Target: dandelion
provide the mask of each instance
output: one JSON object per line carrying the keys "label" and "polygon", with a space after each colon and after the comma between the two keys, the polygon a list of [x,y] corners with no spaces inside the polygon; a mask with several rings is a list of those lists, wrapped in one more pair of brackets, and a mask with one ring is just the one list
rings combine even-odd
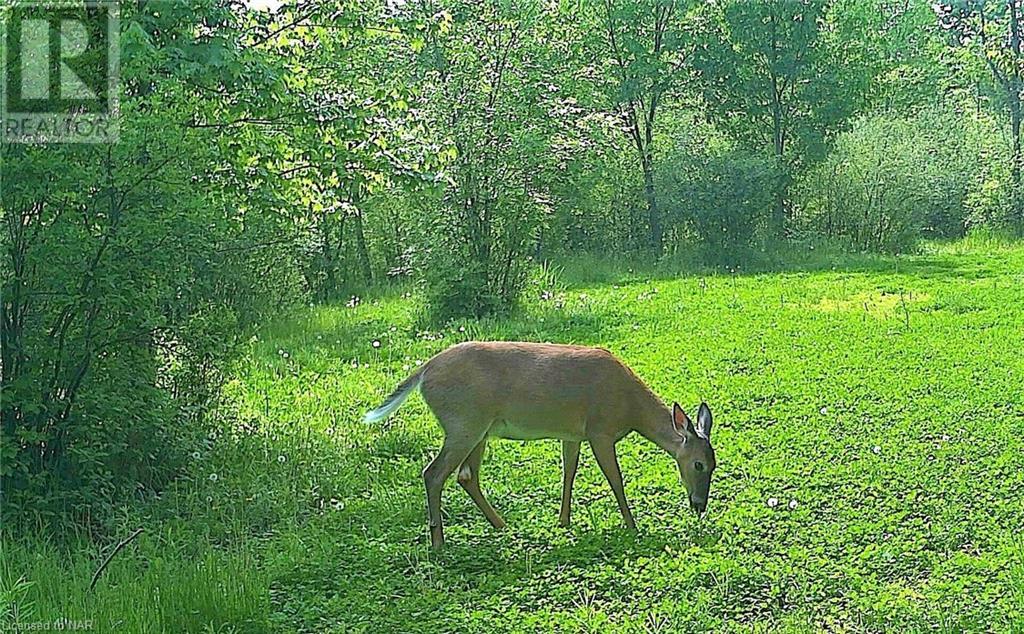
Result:
{"label": "dandelion", "polygon": [[822,415],[826,415],[828,411],[827,407],[822,407],[820,410],[820,414]]}
{"label": "dandelion", "polygon": [[286,460],[286,457],[283,455],[279,455],[277,459],[278,462],[283,464]]}
{"label": "dandelion", "polygon": [[794,499],[790,501],[788,506],[790,510],[794,510],[797,508],[798,504],[797,500]]}
{"label": "dandelion", "polygon": [[371,344],[373,348],[377,349],[381,347],[381,343],[380,340],[375,339]]}
{"label": "dandelion", "polygon": [[415,365],[418,366],[422,365],[423,361],[418,359],[415,361]]}
{"label": "dandelion", "polygon": [[282,355],[284,359],[288,359],[289,357],[289,353],[287,352],[283,352],[283,355]]}
{"label": "dandelion", "polygon": [[778,505],[779,501],[776,497],[772,497],[767,500],[767,504],[769,508],[774,508]]}
{"label": "dandelion", "polygon": [[403,367],[403,371],[407,371],[411,368],[410,364],[406,363],[407,364],[403,364],[402,369]]}
{"label": "dandelion", "polygon": [[458,329],[458,330],[460,333],[464,333],[465,331],[465,326],[460,326]]}
{"label": "dandelion", "polygon": [[285,351],[283,349],[279,349],[278,352],[279,356],[285,354]]}
{"label": "dandelion", "polygon": [[877,445],[876,445],[872,448],[872,452],[876,454],[876,455],[880,454],[881,450],[881,447]]}
{"label": "dandelion", "polygon": [[217,481],[219,477],[217,473],[211,473],[209,476],[209,480],[212,482],[217,482]]}

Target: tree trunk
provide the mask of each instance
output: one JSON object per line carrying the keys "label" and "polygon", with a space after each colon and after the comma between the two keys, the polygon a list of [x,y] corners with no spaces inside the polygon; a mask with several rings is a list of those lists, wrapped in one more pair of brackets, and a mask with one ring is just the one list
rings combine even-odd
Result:
{"label": "tree trunk", "polygon": [[771,78],[772,100],[772,119],[773,151],[776,162],[776,167],[780,172],[780,177],[776,189],[770,229],[773,236],[780,239],[785,237],[787,226],[787,203],[788,185],[784,167],[785,133],[783,126],[782,103],[782,97],[779,91],[777,77],[773,74]]}
{"label": "tree trunk", "polygon": [[1019,0],[1009,0],[1008,4],[1010,20],[1009,31],[1013,65],[1008,81],[1012,134],[1011,183],[1013,190],[1011,194],[1012,208],[1012,221],[1016,226],[1017,231],[1024,232],[1024,202],[1021,195],[1021,142],[1020,138],[1021,118],[1021,92],[1022,80],[1020,67],[1021,57],[1021,33],[1020,16],[1018,4]]}
{"label": "tree trunk", "polygon": [[644,156],[642,162],[644,181],[644,191],[648,214],[649,234],[649,245],[655,256],[661,256],[663,247],[663,234],[660,213],[657,202],[654,178],[653,162],[650,156]]}
{"label": "tree trunk", "polygon": [[318,226],[320,234],[321,250],[321,272],[324,276],[320,279],[317,279],[316,297],[318,301],[325,301],[333,291],[335,283],[335,258],[332,250],[329,227],[329,221],[328,217],[324,216]]}
{"label": "tree trunk", "polygon": [[356,242],[357,254],[360,270],[364,282],[368,283],[373,281],[372,270],[365,238],[363,223],[362,211],[360,209],[353,217],[354,230]]}
{"label": "tree trunk", "polygon": [[1022,200],[1021,183],[1021,167],[1022,163],[1021,148],[1021,121],[1022,117],[1020,95],[1018,90],[1010,94],[1010,105],[1012,136],[1011,181],[1011,200],[1012,208],[1011,212],[1013,221],[1018,231],[1024,231],[1024,205]]}

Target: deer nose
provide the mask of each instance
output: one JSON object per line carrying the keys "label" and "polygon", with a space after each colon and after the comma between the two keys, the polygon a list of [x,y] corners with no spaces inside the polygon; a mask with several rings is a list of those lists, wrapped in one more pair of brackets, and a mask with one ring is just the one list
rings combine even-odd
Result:
{"label": "deer nose", "polygon": [[705,512],[707,505],[707,499],[691,498],[690,503],[691,510],[699,514],[703,514]]}

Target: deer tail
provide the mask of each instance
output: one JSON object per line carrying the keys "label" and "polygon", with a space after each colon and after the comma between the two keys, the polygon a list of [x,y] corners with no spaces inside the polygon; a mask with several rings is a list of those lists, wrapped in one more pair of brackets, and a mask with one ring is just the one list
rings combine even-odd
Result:
{"label": "deer tail", "polygon": [[410,394],[419,387],[422,381],[422,377],[426,364],[424,364],[400,384],[387,398],[379,407],[366,413],[363,419],[364,423],[374,423],[385,419],[398,409]]}

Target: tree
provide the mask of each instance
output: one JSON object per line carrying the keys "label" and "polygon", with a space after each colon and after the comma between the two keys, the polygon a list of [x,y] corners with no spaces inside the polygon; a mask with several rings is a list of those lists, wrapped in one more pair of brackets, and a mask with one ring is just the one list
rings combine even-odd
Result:
{"label": "tree", "polygon": [[443,27],[430,33],[419,56],[420,82],[435,132],[434,141],[452,158],[443,173],[448,185],[424,212],[430,244],[424,268],[437,317],[489,314],[506,310],[517,302],[540,229],[551,208],[546,177],[552,170],[551,140],[560,121],[549,113],[558,98],[558,85],[553,82],[552,59],[541,28],[550,17],[542,3],[456,0],[421,6],[430,15],[444,15]]}
{"label": "tree", "polygon": [[[835,3],[830,0],[728,0],[722,3],[710,3],[704,6],[704,27],[694,60],[699,86],[709,115],[718,127],[749,146],[767,148],[780,167],[781,181],[777,187],[770,227],[773,235],[783,237],[789,216],[788,185],[794,171],[824,152],[826,138],[863,105],[871,71],[871,61],[853,53],[852,38],[835,28],[844,11],[859,6],[855,3]],[[834,6],[844,10],[829,15]]]}
{"label": "tree", "polygon": [[648,242],[651,250],[656,256],[662,253],[664,228],[656,190],[656,152],[658,115],[664,103],[681,84],[685,76],[683,69],[692,52],[684,27],[689,5],[678,0],[605,0],[602,6],[594,5],[591,10],[592,31],[600,35],[594,47],[599,66],[595,75],[601,91],[622,123],[623,128],[637,154],[642,172],[644,197],[647,206]]}
{"label": "tree", "polygon": [[1012,147],[1010,161],[1011,190],[1010,195],[1012,221],[1024,232],[1024,197],[1021,190],[1022,152],[1021,143],[1022,106],[1021,93],[1024,88],[1024,56],[1022,52],[1022,36],[1024,3],[1019,0],[948,0],[933,4],[940,24],[949,34],[949,41],[955,47],[967,50],[984,62],[1003,99],[1002,105],[1008,110]]}
{"label": "tree", "polygon": [[296,295],[292,265],[278,238],[288,228],[272,210],[273,191],[262,174],[243,158],[272,143],[261,133],[242,140],[225,120],[236,99],[273,92],[272,70],[238,44],[245,27],[231,6],[216,2],[150,5],[126,3],[122,11],[121,130],[119,142],[101,146],[5,144],[0,150],[4,180],[0,198],[0,421],[0,480],[5,510],[15,508],[49,518],[60,512],[101,519],[103,506],[131,492],[157,489],[168,480],[202,429],[203,413],[219,386],[220,370],[252,324]]}
{"label": "tree", "polygon": [[442,157],[426,142],[425,118],[408,63],[408,51],[423,48],[423,34],[436,26],[433,17],[420,18],[385,2],[330,1],[284,6],[265,24],[256,25],[248,45],[275,65],[282,89],[271,102],[257,94],[240,104],[244,108],[275,112],[269,120],[256,118],[247,110],[233,114],[241,134],[249,134],[248,129],[270,126],[278,143],[262,149],[257,157],[249,157],[266,170],[284,177],[283,194],[291,203],[286,213],[294,219],[307,284],[317,299],[326,300],[338,295],[348,285],[370,283],[377,275],[372,261],[365,218],[372,196],[389,188],[430,184]]}

